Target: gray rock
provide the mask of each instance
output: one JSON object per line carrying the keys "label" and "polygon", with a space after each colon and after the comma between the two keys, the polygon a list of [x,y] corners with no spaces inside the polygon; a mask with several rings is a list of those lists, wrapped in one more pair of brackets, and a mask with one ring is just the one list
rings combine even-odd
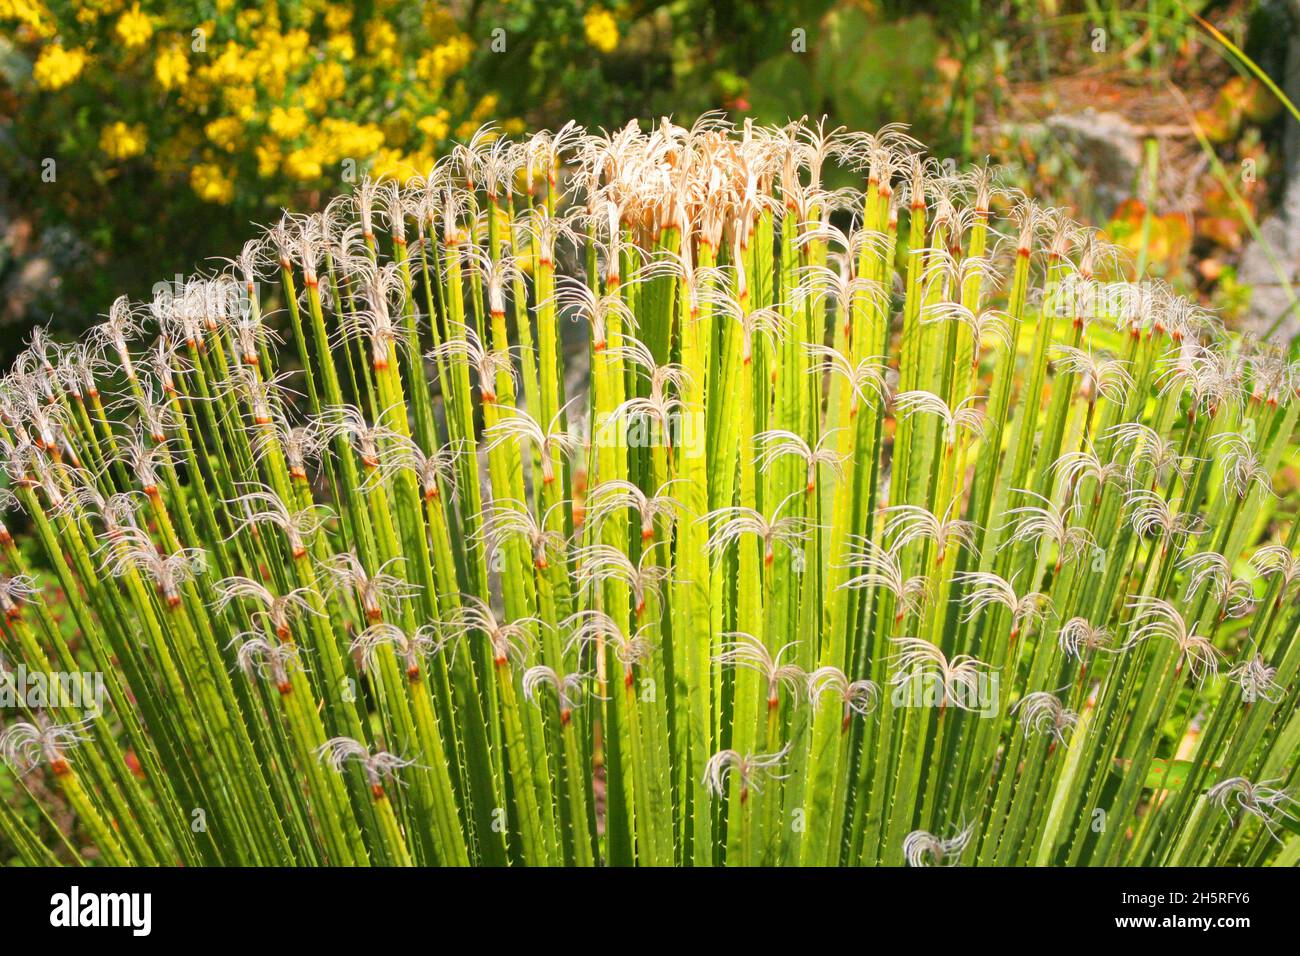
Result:
{"label": "gray rock", "polygon": [[[1247,331],[1264,336],[1281,316],[1285,316],[1272,338],[1285,343],[1300,333],[1300,307],[1292,306],[1292,298],[1278,273],[1280,269],[1293,286],[1300,286],[1300,124],[1284,113],[1285,132],[1283,145],[1284,167],[1284,184],[1279,208],[1260,225],[1262,242],[1251,241],[1243,253],[1238,270],[1239,280],[1253,287],[1250,305],[1244,324]],[[1287,55],[1286,72],[1282,85],[1293,103],[1300,99],[1300,28],[1291,34]],[[1290,5],[1294,24],[1300,25],[1300,2],[1293,0]]]}
{"label": "gray rock", "polygon": [[1056,114],[1044,120],[1048,131],[1070,149],[1073,161],[1089,173],[1088,180],[1092,185],[1094,195],[1103,214],[1109,214],[1122,201],[1131,196],[1142,161],[1141,133],[1120,114],[1088,110],[1076,113]]}
{"label": "gray rock", "polygon": [[[1252,288],[1249,310],[1243,320],[1244,329],[1262,337],[1282,318],[1271,338],[1275,341],[1286,342],[1300,332],[1300,308],[1293,308],[1290,297],[1278,274],[1280,268],[1294,285],[1300,285],[1300,218],[1292,218],[1280,212],[1268,217],[1260,226],[1262,242],[1251,240],[1243,252],[1238,268],[1238,279]],[[1300,194],[1294,182],[1291,188]]]}

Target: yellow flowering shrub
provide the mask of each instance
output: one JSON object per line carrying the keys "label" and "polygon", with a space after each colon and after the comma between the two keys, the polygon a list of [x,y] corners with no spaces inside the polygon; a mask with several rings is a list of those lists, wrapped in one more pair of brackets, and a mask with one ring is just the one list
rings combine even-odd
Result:
{"label": "yellow flowering shrub", "polygon": [[67,49],[58,44],[51,44],[43,48],[33,67],[33,79],[40,88],[51,91],[58,90],[72,83],[81,73],[87,61],[87,56],[84,50],[75,48]]}
{"label": "yellow flowering shrub", "polygon": [[118,38],[129,48],[143,47],[149,40],[153,33],[153,27],[149,17],[141,11],[138,3],[121,15],[117,22],[115,31]]}
{"label": "yellow flowering shrub", "polygon": [[220,149],[228,153],[233,152],[242,145],[245,123],[237,116],[226,116],[210,121],[203,129],[208,140]]}
{"label": "yellow flowering shrub", "polygon": [[147,136],[143,124],[128,125],[120,120],[107,125],[102,129],[99,140],[100,149],[110,159],[116,161],[124,161],[143,154],[147,143]]}
{"label": "yellow flowering shrub", "polygon": [[[575,35],[586,48],[585,72],[620,45],[620,25],[611,7],[570,0],[544,5],[485,2],[471,23],[464,4],[379,0],[363,5],[325,0],[246,5],[229,0],[0,0],[0,32],[12,37],[17,53],[31,58],[30,87],[17,89],[18,109],[62,134],[32,149],[42,157],[75,148],[108,167],[130,164],[153,173],[153,183],[173,182],[201,201],[268,208],[301,203],[306,196],[324,198],[344,185],[344,173],[400,176],[429,165],[451,139],[494,119],[510,130],[525,127],[510,105],[556,91],[543,78],[547,68],[572,73]],[[497,24],[505,24],[505,48],[499,48]]]}
{"label": "yellow flowering shrub", "polygon": [[616,20],[609,11],[601,7],[594,7],[585,13],[583,22],[586,37],[589,43],[598,50],[605,53],[611,52],[617,48],[619,41],[619,34]]}
{"label": "yellow flowering shrub", "polygon": [[234,184],[232,178],[216,164],[204,163],[193,167],[190,174],[190,183],[195,193],[202,199],[206,201],[223,204],[229,203],[234,195]]}
{"label": "yellow flowering shrub", "polygon": [[392,67],[398,60],[398,38],[392,24],[382,20],[372,20],[366,25],[365,36],[366,52],[373,61],[383,67]]}
{"label": "yellow flowering shrub", "polygon": [[302,181],[308,181],[320,178],[323,172],[323,166],[318,151],[313,148],[305,148],[291,151],[284,158],[282,164],[282,170],[292,178]]}
{"label": "yellow flowering shrub", "polygon": [[324,23],[328,32],[335,35],[340,34],[349,29],[352,21],[353,13],[350,7],[340,4],[330,4],[325,7],[324,18]]}
{"label": "yellow flowering shrub", "polygon": [[444,109],[439,109],[434,113],[423,117],[417,121],[417,129],[429,140],[436,142],[446,139],[449,132],[449,112]]}
{"label": "yellow flowering shrub", "polygon": [[272,142],[259,144],[255,148],[258,176],[263,179],[275,176],[281,168],[283,156],[278,144]]}
{"label": "yellow flowering shrub", "polygon": [[305,110],[300,106],[283,107],[277,106],[270,111],[267,121],[270,130],[279,140],[292,140],[304,132],[309,122],[309,118]]}
{"label": "yellow flowering shrub", "polygon": [[49,36],[49,22],[45,18],[45,11],[43,5],[29,0],[0,0],[0,20],[14,22],[42,36]]}
{"label": "yellow flowering shrub", "polygon": [[444,84],[448,77],[462,69],[469,61],[474,49],[472,41],[464,35],[450,38],[434,46],[421,56],[416,65],[417,74],[420,79],[431,86],[440,87]]}
{"label": "yellow flowering shrub", "polygon": [[165,92],[182,88],[187,82],[189,74],[189,61],[184,48],[179,45],[173,45],[157,52],[154,62],[154,76],[157,83]]}

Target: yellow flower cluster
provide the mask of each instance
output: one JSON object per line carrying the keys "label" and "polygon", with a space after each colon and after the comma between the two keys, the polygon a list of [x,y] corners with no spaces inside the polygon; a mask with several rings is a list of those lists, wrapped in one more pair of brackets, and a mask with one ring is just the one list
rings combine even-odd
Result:
{"label": "yellow flower cluster", "polygon": [[179,46],[172,46],[159,52],[155,59],[154,70],[156,80],[164,90],[169,91],[184,87],[188,79],[189,73],[189,62],[183,48]]}
{"label": "yellow flower cluster", "polygon": [[369,174],[376,179],[394,179],[403,183],[417,176],[427,174],[437,160],[432,151],[407,154],[395,149],[382,149],[370,167]]}
{"label": "yellow flower cluster", "polygon": [[238,117],[228,116],[215,119],[206,124],[204,128],[205,135],[214,145],[228,153],[232,153],[242,146],[244,139],[243,135],[244,124]]}
{"label": "yellow flower cluster", "polygon": [[321,114],[335,101],[342,97],[346,90],[346,78],[342,66],[337,63],[325,62],[317,66],[299,92],[304,107],[314,114]]}
{"label": "yellow flower cluster", "polygon": [[441,141],[447,138],[450,131],[450,114],[448,110],[441,108],[430,115],[425,116],[417,121],[417,129],[428,139],[434,141]]}
{"label": "yellow flower cluster", "polygon": [[601,52],[608,53],[617,48],[619,41],[619,34],[616,20],[609,11],[601,7],[593,7],[586,12],[583,19],[586,38],[589,44]]}
{"label": "yellow flower cluster", "polygon": [[47,90],[58,90],[72,83],[81,73],[87,63],[87,56],[84,50],[78,48],[66,49],[57,43],[43,48],[33,67],[33,77],[38,86]]}
{"label": "yellow flower cluster", "polygon": [[105,126],[101,131],[99,145],[102,152],[112,160],[120,162],[130,159],[143,153],[148,141],[147,134],[142,124],[129,125],[121,121],[116,121]]}
{"label": "yellow flower cluster", "polygon": [[319,148],[332,159],[338,159],[346,157],[366,157],[376,152],[384,144],[384,135],[381,129],[374,124],[368,123],[363,124],[341,119],[327,118],[322,120],[312,138],[319,143]]}
{"label": "yellow flower cluster", "polygon": [[280,171],[283,157],[282,152],[278,144],[271,142],[258,144],[255,148],[258,176],[262,178],[270,178],[274,176]]}
{"label": "yellow flower cluster", "polygon": [[116,34],[128,49],[144,46],[149,40],[153,33],[153,27],[149,17],[140,11],[139,4],[137,3],[119,18],[116,28]]}
{"label": "yellow flower cluster", "polygon": [[[283,33],[272,27],[260,27],[253,33],[253,46],[243,45],[233,40],[227,41],[210,63],[198,68],[195,78],[199,88],[188,92],[196,107],[204,106],[217,94],[232,111],[238,112],[255,104],[261,95],[274,101],[286,95],[292,77],[311,61],[310,36],[305,30],[293,30]],[[316,68],[316,74],[324,72],[341,77],[343,69],[338,64],[324,63]],[[340,93],[337,82],[331,89]]]}
{"label": "yellow flower cluster", "polygon": [[292,179],[300,181],[311,181],[320,179],[324,173],[324,165],[321,159],[321,152],[312,148],[305,148],[292,151],[284,157],[281,163],[281,170]]}
{"label": "yellow flower cluster", "polygon": [[190,186],[202,200],[222,204],[227,204],[232,201],[234,194],[234,180],[216,164],[206,163],[193,166],[190,175]]}
{"label": "yellow flower cluster", "polygon": [[354,14],[350,7],[339,4],[331,4],[326,7],[323,18],[325,26],[328,32],[335,35],[342,33],[350,28]]}
{"label": "yellow flower cluster", "polygon": [[51,35],[53,27],[48,18],[48,13],[42,4],[33,2],[29,0],[0,0],[0,20],[17,22],[38,35],[43,37]]}
{"label": "yellow flower cluster", "polygon": [[277,106],[272,109],[268,117],[267,124],[273,134],[281,140],[289,140],[297,138],[306,129],[309,119],[308,115],[302,107],[294,106],[287,108]]}
{"label": "yellow flower cluster", "polygon": [[350,33],[341,33],[329,37],[326,42],[327,54],[339,60],[346,62],[352,61],[356,56],[355,42]]}
{"label": "yellow flower cluster", "polygon": [[282,163],[282,171],[293,180],[309,181],[321,178],[327,171],[334,172],[344,160],[352,160],[358,168],[370,157],[375,156],[384,144],[384,132],[374,124],[360,124],[347,120],[326,117],[313,129],[309,143],[284,155]]}
{"label": "yellow flower cluster", "polygon": [[419,58],[416,65],[417,76],[432,89],[441,88],[447,78],[462,69],[469,61],[474,49],[474,42],[466,35],[460,34],[434,46]]}
{"label": "yellow flower cluster", "polygon": [[372,20],[366,25],[365,36],[366,51],[371,61],[387,68],[394,66],[398,62],[397,35],[392,25],[385,20]]}

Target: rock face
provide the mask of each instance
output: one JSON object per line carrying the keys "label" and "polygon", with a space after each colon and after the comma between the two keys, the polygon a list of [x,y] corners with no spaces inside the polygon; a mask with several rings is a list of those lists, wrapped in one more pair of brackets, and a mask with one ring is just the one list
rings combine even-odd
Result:
{"label": "rock face", "polygon": [[[1249,330],[1263,337],[1282,316],[1281,321],[1272,337],[1285,343],[1300,333],[1300,304],[1296,304],[1279,274],[1280,270],[1292,285],[1300,287],[1300,124],[1284,113],[1284,185],[1278,209],[1260,225],[1263,242],[1252,241],[1243,253],[1238,271],[1239,279],[1253,288],[1246,324]],[[1285,92],[1292,102],[1300,102],[1300,28],[1291,34],[1286,61]],[[1296,24],[1300,26],[1300,3],[1292,3],[1292,15]]]}
{"label": "rock face", "polygon": [[[1252,240],[1243,252],[1238,269],[1238,279],[1252,288],[1250,306],[1244,321],[1246,330],[1263,337],[1277,324],[1270,337],[1275,341],[1286,342],[1300,333],[1300,305],[1294,305],[1279,275],[1280,269],[1294,286],[1300,285],[1300,215],[1279,210],[1260,225],[1262,242]],[[1290,179],[1288,192],[1297,194],[1290,199],[1300,200],[1300,180]]]}
{"label": "rock face", "polygon": [[1046,118],[1045,124],[1051,134],[1070,148],[1074,161],[1089,172],[1095,196],[1103,214],[1109,214],[1125,199],[1131,196],[1142,161],[1141,133],[1120,114],[1089,109],[1081,112],[1057,114]]}

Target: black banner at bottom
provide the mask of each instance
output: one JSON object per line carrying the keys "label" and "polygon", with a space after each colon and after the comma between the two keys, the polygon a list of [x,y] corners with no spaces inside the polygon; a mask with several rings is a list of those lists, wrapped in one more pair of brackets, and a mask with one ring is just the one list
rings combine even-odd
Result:
{"label": "black banner at bottom", "polygon": [[774,946],[844,933],[866,942],[878,931],[952,945],[986,943],[1010,925],[1022,941],[1025,933],[1042,931],[1049,940],[1171,933],[1179,940],[1195,932],[1222,944],[1259,930],[1274,934],[1293,924],[1297,884],[1295,869],[1076,870],[604,870],[582,871],[475,870],[461,871],[205,869],[138,870],[90,869],[0,870],[0,934],[8,948],[29,939],[78,935],[81,941],[244,943],[261,940],[293,945],[361,943],[368,946],[429,931],[483,932],[493,946],[549,940],[572,947],[588,937],[596,948],[607,932],[666,943],[699,941],[701,935]]}

